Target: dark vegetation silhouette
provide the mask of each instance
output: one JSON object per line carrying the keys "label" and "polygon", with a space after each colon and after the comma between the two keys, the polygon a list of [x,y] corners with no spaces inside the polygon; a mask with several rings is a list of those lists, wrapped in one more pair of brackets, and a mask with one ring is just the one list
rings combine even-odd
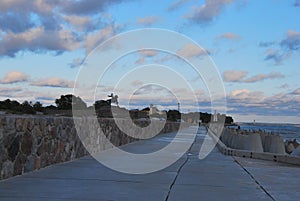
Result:
{"label": "dark vegetation silhouette", "polygon": [[[75,106],[75,108],[81,110],[86,109],[95,111],[98,117],[105,118],[113,118],[112,107],[118,110],[118,117],[123,117],[125,113],[130,115],[131,119],[149,119],[149,112],[151,108],[147,107],[141,110],[136,109],[132,110],[127,110],[126,108],[122,108],[118,106],[113,106],[111,103],[111,99],[105,100],[96,100],[93,106],[87,107],[87,105],[82,99],[71,94],[61,95],[59,99],[55,99],[55,105],[44,106],[38,101],[34,103],[27,101],[20,103],[18,101],[14,100],[7,99],[0,102],[0,109],[2,112],[14,114],[48,114],[53,115],[72,116],[72,107]],[[168,121],[179,121],[182,119],[185,121],[193,120],[196,121],[200,120],[201,123],[207,123],[211,122],[212,118],[212,114],[199,112],[181,113],[177,110],[170,110],[166,112],[166,117]],[[223,114],[218,114],[218,120],[225,120],[225,124],[232,124],[234,121],[231,116],[227,116]],[[160,117],[159,114],[152,116],[154,117]]]}
{"label": "dark vegetation silhouette", "polygon": [[87,108],[87,104],[79,97],[77,97],[71,94],[66,94],[68,95],[61,95],[61,97],[60,98],[55,100],[55,104],[56,104],[58,109],[61,110],[72,110],[72,106],[73,106],[77,109],[85,109]]}

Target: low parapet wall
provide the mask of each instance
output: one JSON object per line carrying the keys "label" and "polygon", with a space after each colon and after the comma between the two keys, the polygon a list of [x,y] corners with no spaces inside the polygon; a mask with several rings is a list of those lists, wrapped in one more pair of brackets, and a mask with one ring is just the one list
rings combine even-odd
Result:
{"label": "low parapet wall", "polygon": [[238,148],[231,148],[225,145],[216,135],[212,130],[208,129],[208,134],[217,142],[217,146],[220,152],[224,154],[225,155],[250,158],[265,160],[283,163],[291,164],[296,165],[300,165],[300,157],[288,155],[286,154],[270,153],[253,151],[237,149]]}
{"label": "low parapet wall", "polygon": [[[0,179],[4,179],[13,176],[18,175],[45,167],[53,164],[67,161],[84,156],[88,154],[80,139],[77,134],[74,123],[73,118],[69,117],[37,116],[30,116],[24,115],[20,116],[12,115],[6,115],[4,116],[0,116]],[[123,145],[138,140],[127,135],[118,129],[113,119],[98,119],[99,123],[105,136],[109,139],[111,143],[117,146]],[[161,133],[173,132],[179,129],[180,124],[173,122],[167,122],[164,127]],[[84,134],[81,133],[81,136],[88,136],[92,133],[97,133],[93,126],[89,127],[90,131]],[[142,127],[150,123],[145,121],[139,121],[135,123]],[[98,143],[102,150],[110,147],[105,147]]]}

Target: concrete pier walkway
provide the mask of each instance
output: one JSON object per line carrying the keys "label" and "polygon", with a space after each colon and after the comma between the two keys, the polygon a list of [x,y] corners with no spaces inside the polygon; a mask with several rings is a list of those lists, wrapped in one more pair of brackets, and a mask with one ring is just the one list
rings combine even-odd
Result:
{"label": "concrete pier walkway", "polygon": [[[174,164],[166,169],[153,173],[141,175],[133,175],[120,173],[109,169],[99,163],[91,157],[86,157],[70,162],[55,165],[33,172],[1,181],[0,182],[0,201],[64,201],[69,200],[92,201],[106,201],[110,200],[119,201],[131,200],[167,201],[197,201],[201,200],[208,201],[240,201],[247,200],[251,201],[294,200],[300,200],[300,168],[293,166],[286,166],[273,162],[241,158],[236,158],[229,156],[224,156],[215,148],[208,157],[202,160],[198,158],[199,150],[207,130],[200,128],[194,144],[189,151]],[[175,134],[171,133],[156,137],[150,140],[139,141],[125,146],[125,149],[131,150],[145,152],[161,145],[172,138]],[[189,133],[188,128],[185,132]]]}

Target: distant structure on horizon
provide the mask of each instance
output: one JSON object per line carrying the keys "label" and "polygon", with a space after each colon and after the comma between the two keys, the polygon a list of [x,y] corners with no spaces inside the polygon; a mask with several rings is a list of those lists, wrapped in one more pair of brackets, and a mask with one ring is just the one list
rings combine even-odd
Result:
{"label": "distant structure on horizon", "polygon": [[218,122],[218,117],[216,109],[214,112],[213,118],[213,122]]}
{"label": "distant structure on horizon", "polygon": [[117,105],[118,107],[118,95],[114,95],[112,92],[111,94],[107,96],[110,98],[111,98],[111,103],[113,103]]}
{"label": "distant structure on horizon", "polygon": [[157,114],[162,115],[164,114],[164,111],[157,110],[159,109],[152,104],[150,104],[150,106],[149,115],[153,115]]}

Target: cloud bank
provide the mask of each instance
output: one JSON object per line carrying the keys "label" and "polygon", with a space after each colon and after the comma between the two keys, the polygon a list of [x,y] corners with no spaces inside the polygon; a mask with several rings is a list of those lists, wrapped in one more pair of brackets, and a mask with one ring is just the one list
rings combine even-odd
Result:
{"label": "cloud bank", "polygon": [[226,82],[232,82],[247,83],[251,83],[263,81],[269,79],[276,79],[282,78],[286,77],[282,74],[277,72],[273,72],[266,74],[259,74],[246,78],[248,74],[248,72],[247,71],[229,70],[231,71],[225,71],[223,74],[223,80]]}

